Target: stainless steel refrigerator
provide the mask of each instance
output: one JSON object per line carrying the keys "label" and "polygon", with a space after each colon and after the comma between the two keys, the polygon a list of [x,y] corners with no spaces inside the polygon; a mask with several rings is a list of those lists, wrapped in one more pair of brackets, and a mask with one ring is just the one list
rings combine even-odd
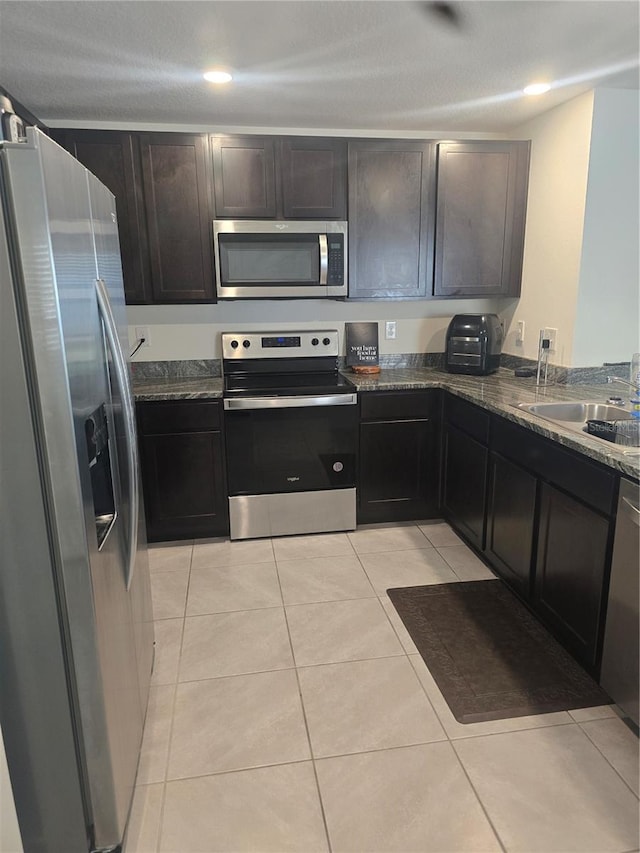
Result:
{"label": "stainless steel refrigerator", "polygon": [[124,837],[137,769],[153,659],[153,637],[147,553],[140,493],[134,410],[129,380],[127,330],[114,196],[74,158],[41,133],[30,128],[25,142],[0,142],[0,722],[24,850],[51,853],[117,849]]}

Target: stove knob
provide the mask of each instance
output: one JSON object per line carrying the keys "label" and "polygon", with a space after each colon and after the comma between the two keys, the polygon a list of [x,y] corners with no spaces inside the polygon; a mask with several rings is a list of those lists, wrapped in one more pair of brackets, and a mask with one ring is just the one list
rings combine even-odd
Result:
{"label": "stove knob", "polygon": [[238,348],[239,344],[237,340],[232,340],[231,342],[231,346],[234,350]]}
{"label": "stove knob", "polygon": [[316,346],[320,343],[319,342],[318,338],[314,337],[311,341],[312,346]]}
{"label": "stove knob", "polygon": [[243,347],[245,348],[249,348],[251,345],[250,341],[247,339],[246,338],[243,342]]}
{"label": "stove knob", "polygon": [[326,337],[323,339],[323,343],[326,347],[327,346],[331,343],[330,338]]}

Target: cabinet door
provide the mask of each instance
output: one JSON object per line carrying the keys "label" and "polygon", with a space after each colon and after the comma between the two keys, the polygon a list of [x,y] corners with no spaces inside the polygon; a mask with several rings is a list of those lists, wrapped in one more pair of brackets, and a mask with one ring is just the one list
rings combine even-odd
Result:
{"label": "cabinet door", "polygon": [[54,130],[51,136],[67,149],[115,195],[126,302],[130,304],[142,304],[151,301],[150,268],[140,169],[140,158],[137,138],[133,134],[111,131]]}
{"label": "cabinet door", "polygon": [[537,557],[534,584],[534,606],[541,616],[578,660],[593,670],[597,662],[600,630],[603,616],[603,589],[610,521],[547,483],[541,485],[541,506],[537,545]]}
{"label": "cabinet door", "polygon": [[448,297],[504,295],[517,296],[520,291],[528,176],[529,142],[474,142],[470,143],[439,143],[438,148],[436,235],[434,296]]}
{"label": "cabinet door", "polygon": [[488,452],[486,448],[470,436],[449,423],[445,430],[444,457],[443,507],[446,519],[463,534],[467,540],[479,550],[484,548],[486,491]]}
{"label": "cabinet door", "polygon": [[212,219],[210,211],[210,190],[207,167],[208,145],[206,136],[185,134],[142,134],[140,138],[144,187],[150,246],[153,300],[158,303],[201,302],[214,301],[214,290],[212,256]]}
{"label": "cabinet door", "polygon": [[248,136],[230,137],[212,136],[212,143],[216,217],[243,218],[272,218],[276,217],[275,166],[275,139],[271,137]]}
{"label": "cabinet door", "polygon": [[358,523],[419,519],[436,516],[438,512],[439,485],[437,424],[432,420],[367,422],[360,425],[360,474],[358,486]]}
{"label": "cabinet door", "polygon": [[529,598],[530,591],[537,483],[536,477],[497,454],[492,452],[490,459],[490,493],[487,517],[487,532],[486,555],[494,568],[522,597]]}
{"label": "cabinet door", "polygon": [[348,158],[349,208],[349,296],[357,298],[423,298],[431,291],[434,157],[432,144],[408,140],[350,141]]}
{"label": "cabinet door", "polygon": [[296,137],[289,139],[283,139],[280,148],[280,164],[282,187],[282,212],[285,218],[296,219],[346,219],[346,142],[338,139],[331,139]]}
{"label": "cabinet door", "polygon": [[148,540],[153,541],[223,535],[228,534],[227,500],[224,487],[221,433],[208,431],[143,436],[141,440],[141,455]]}

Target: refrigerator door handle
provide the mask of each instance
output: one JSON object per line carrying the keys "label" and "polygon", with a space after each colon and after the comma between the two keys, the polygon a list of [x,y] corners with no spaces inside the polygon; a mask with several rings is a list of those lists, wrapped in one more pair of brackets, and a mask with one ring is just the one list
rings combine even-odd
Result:
{"label": "refrigerator door handle", "polygon": [[108,343],[112,353],[116,380],[121,397],[124,411],[125,431],[130,492],[129,498],[130,502],[128,549],[126,572],[126,589],[130,588],[134,571],[137,549],[137,532],[139,509],[138,478],[138,457],[133,399],[129,379],[127,364],[121,348],[116,325],[105,283],[102,279],[96,279],[96,292],[100,314],[103,322]]}

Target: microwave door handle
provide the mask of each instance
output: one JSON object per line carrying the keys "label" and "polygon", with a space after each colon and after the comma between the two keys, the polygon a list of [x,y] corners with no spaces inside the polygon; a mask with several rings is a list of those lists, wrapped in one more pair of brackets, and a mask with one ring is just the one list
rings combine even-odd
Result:
{"label": "microwave door handle", "polygon": [[320,272],[319,285],[327,285],[328,257],[328,253],[327,238],[326,234],[321,234],[318,236],[320,256]]}
{"label": "microwave door handle", "polygon": [[124,413],[126,448],[130,488],[129,507],[128,551],[126,569],[126,589],[130,588],[134,571],[137,549],[139,500],[137,471],[138,473],[138,457],[136,435],[135,414],[126,359],[121,348],[117,328],[105,282],[101,279],[96,279],[97,301],[106,336],[112,355],[116,381],[121,398]]}

